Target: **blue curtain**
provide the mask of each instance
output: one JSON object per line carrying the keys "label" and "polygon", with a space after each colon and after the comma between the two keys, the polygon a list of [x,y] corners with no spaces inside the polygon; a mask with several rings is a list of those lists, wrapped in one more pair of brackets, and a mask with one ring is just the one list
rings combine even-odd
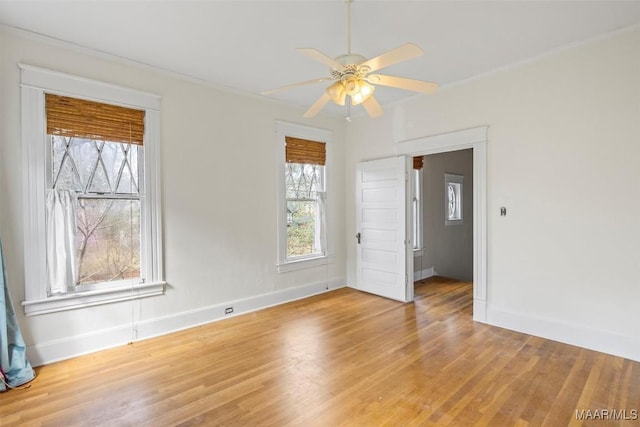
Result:
{"label": "blue curtain", "polygon": [[6,281],[6,277],[2,252],[2,247],[0,242],[0,268],[1,272],[0,277],[0,392],[4,391],[8,388],[13,388],[27,383],[35,378],[35,373],[27,359],[25,351],[26,347],[16,319]]}

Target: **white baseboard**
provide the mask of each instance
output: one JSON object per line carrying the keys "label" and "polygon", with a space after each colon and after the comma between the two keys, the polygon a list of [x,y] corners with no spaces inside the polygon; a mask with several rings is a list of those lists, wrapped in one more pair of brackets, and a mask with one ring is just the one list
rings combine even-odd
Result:
{"label": "white baseboard", "polygon": [[[346,281],[345,277],[337,277],[329,280],[277,291],[227,302],[156,318],[142,321],[133,325],[129,324],[48,342],[27,346],[27,358],[34,367],[126,344],[130,342],[160,336],[227,318],[319,294],[345,286]],[[233,314],[225,314],[225,308],[233,307]]]}
{"label": "white baseboard", "polygon": [[487,307],[487,323],[504,328],[552,340],[601,352],[633,360],[640,361],[640,337],[620,334],[613,332],[588,328],[581,325],[567,323],[552,319],[520,314],[506,310]]}
{"label": "white baseboard", "polygon": [[473,303],[473,321],[485,323],[487,322],[487,316],[486,301],[474,298]]}
{"label": "white baseboard", "polygon": [[414,281],[417,281],[425,279],[433,276],[436,275],[436,274],[433,267],[430,267],[430,268],[417,271],[414,272]]}

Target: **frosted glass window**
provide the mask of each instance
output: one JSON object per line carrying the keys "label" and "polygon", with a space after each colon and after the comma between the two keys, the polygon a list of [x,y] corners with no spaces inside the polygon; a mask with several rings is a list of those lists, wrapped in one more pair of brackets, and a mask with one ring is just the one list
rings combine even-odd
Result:
{"label": "frosted glass window", "polygon": [[464,177],[460,175],[449,174],[445,174],[445,180],[444,178],[445,188],[445,225],[451,225],[462,224],[463,218],[462,202],[463,194],[463,181]]}

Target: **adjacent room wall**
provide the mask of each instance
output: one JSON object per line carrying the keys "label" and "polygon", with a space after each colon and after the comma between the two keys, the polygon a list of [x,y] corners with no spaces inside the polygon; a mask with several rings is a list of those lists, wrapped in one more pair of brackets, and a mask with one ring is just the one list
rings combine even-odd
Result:
{"label": "adjacent room wall", "polygon": [[[414,264],[419,264],[422,270],[433,268],[433,273],[442,276],[464,281],[473,281],[473,153],[472,149],[462,150],[425,156],[422,174],[423,226],[423,249],[421,258],[414,257]],[[444,180],[444,174],[456,174],[464,177],[463,188],[463,218],[460,224],[453,225],[445,225],[445,210],[446,206]]]}
{"label": "adjacent room wall", "polygon": [[[351,182],[347,194],[347,237],[354,234],[354,170],[357,162],[396,155],[398,142],[484,125],[489,125],[487,149],[488,256],[487,317],[489,323],[640,360],[640,169],[640,28],[635,27],[447,88],[431,96],[420,96],[385,111],[385,115],[374,121],[363,117],[354,121],[347,130],[346,173]],[[349,284],[355,281],[355,243],[347,239]],[[507,216],[500,217],[500,206],[507,207]]]}
{"label": "adjacent room wall", "polygon": [[[286,106],[261,98],[240,95],[208,86],[160,71],[8,29],[0,31],[1,91],[0,146],[1,212],[0,231],[4,244],[10,290],[16,303],[24,300],[23,219],[23,183],[20,126],[20,76],[18,63],[24,63],[158,94],[162,97],[161,124],[161,165],[166,292],[163,296],[25,318],[20,307],[16,307],[32,363],[38,364],[210,321],[224,315],[224,306],[233,301],[236,313],[345,284],[344,217],[344,137],[342,120],[318,117],[310,121],[302,118],[305,109]],[[283,273],[277,273],[276,212],[276,161],[275,120],[282,120],[332,130],[333,139],[328,168],[328,245],[330,260],[329,265]]]}

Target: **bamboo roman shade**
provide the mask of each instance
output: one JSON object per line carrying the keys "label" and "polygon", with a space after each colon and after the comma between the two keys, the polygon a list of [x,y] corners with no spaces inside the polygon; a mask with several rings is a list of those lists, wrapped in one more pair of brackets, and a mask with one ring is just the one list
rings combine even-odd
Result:
{"label": "bamboo roman shade", "polygon": [[50,94],[45,94],[47,129],[47,134],[136,144],[142,146],[144,134],[144,111],[118,106],[80,99]]}
{"label": "bamboo roman shade", "polygon": [[326,148],[325,143],[301,139],[287,136],[285,137],[286,145],[286,162],[305,164],[315,164],[324,166],[326,162]]}
{"label": "bamboo roman shade", "polygon": [[419,170],[423,168],[423,161],[424,157],[422,156],[418,156],[420,157],[413,157],[413,169]]}

